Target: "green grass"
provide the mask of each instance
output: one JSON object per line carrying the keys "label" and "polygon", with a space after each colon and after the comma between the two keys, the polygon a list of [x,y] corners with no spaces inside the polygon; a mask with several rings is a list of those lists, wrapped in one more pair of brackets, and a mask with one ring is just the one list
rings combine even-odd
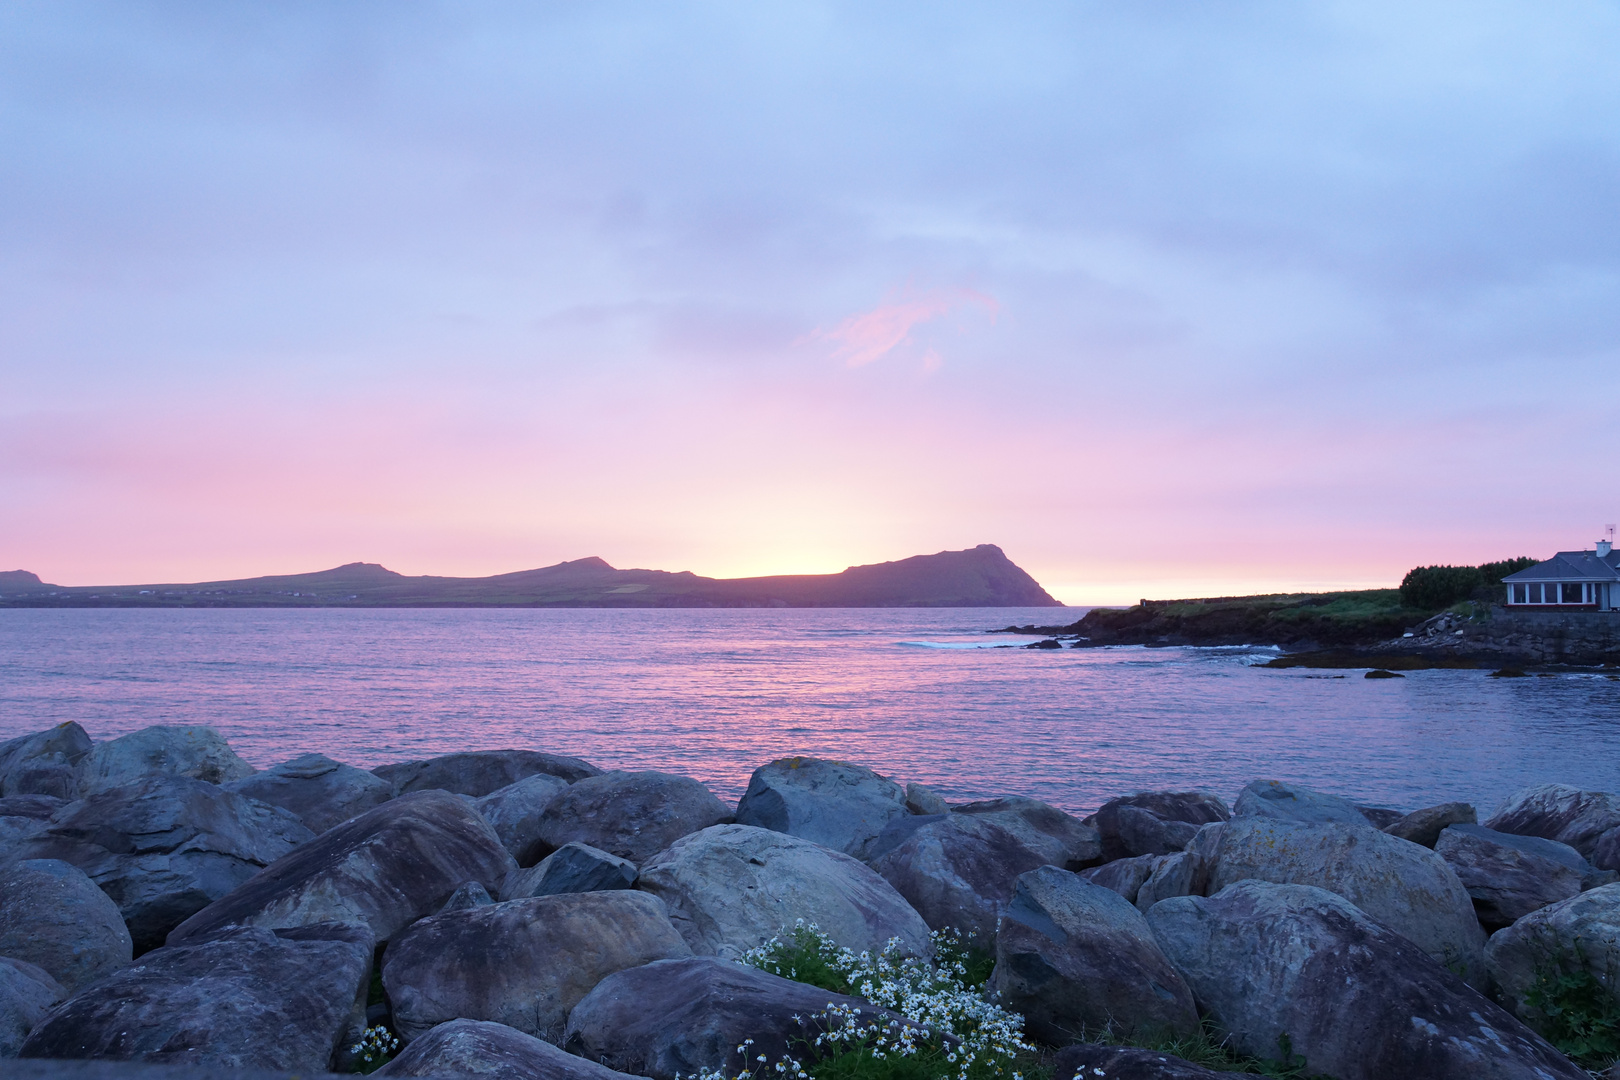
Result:
{"label": "green grass", "polygon": [[1593,972],[1578,952],[1573,956],[1553,961],[1538,971],[1536,981],[1526,994],[1526,1004],[1541,1014],[1540,1033],[1560,1051],[1586,1069],[1604,1069],[1620,1059],[1620,1003],[1605,980]]}
{"label": "green grass", "polygon": [[[1305,1064],[1285,1042],[1279,1049],[1286,1061],[1266,1060],[1237,1053],[1217,1030],[1206,1022],[1195,1036],[1155,1041],[1141,1041],[1118,1037],[1111,1032],[1087,1033],[1085,1039],[1113,1045],[1134,1046],[1174,1055],[1214,1071],[1270,1077],[1280,1080],[1331,1080],[1305,1072]],[[948,1060],[945,1046],[922,1046],[914,1056],[876,1056],[866,1045],[819,1054],[802,1046],[804,1067],[813,1080],[943,1080],[954,1077],[958,1067]],[[761,966],[786,977],[837,993],[852,993],[846,978],[830,963],[825,943],[811,928],[801,927],[772,944]],[[968,987],[984,988],[994,967],[994,956],[965,936],[936,938],[936,960],[943,969],[959,961],[967,972],[960,980]],[[1024,1080],[1052,1080],[1054,1048],[1020,1053],[1011,1068]]]}
{"label": "green grass", "polygon": [[776,945],[770,951],[769,962],[764,969],[787,978],[839,994],[851,995],[851,987],[843,975],[830,964],[824,950],[813,931],[801,926],[793,931],[789,940]]}
{"label": "green grass", "polygon": [[1144,602],[1128,609],[1094,610],[1068,630],[1100,642],[1178,640],[1207,644],[1265,643],[1287,645],[1312,641],[1322,648],[1363,646],[1400,637],[1403,632],[1434,613],[1405,606],[1397,589],[1305,594],[1285,594]]}

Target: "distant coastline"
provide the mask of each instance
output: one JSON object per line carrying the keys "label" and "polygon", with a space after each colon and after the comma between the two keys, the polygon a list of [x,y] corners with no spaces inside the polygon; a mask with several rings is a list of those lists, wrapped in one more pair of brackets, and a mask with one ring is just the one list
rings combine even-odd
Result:
{"label": "distant coastline", "polygon": [[836,574],[717,579],[684,572],[615,568],[600,558],[584,558],[537,569],[480,578],[401,575],[378,564],[354,563],[316,573],[197,583],[67,587],[49,584],[27,571],[0,572],[0,608],[349,607],[585,607],[614,608],[1005,607],[1059,607],[1063,606],[993,544],[850,568]]}
{"label": "distant coastline", "polygon": [[1340,667],[1346,669],[1418,670],[1428,667],[1489,667],[1501,675],[1523,675],[1523,667],[1620,667],[1620,614],[1503,608],[1502,578],[1537,561],[1522,557],[1471,567],[1415,567],[1397,589],[1362,589],[1340,593],[1286,593],[1138,602],[1130,607],[1097,607],[1069,625],[1003,627],[988,632],[1048,636],[1028,648],[1098,648],[1116,643],[1149,646],[1272,646],[1284,652],[1266,667]]}
{"label": "distant coastline", "polygon": [[1407,605],[1396,588],[1322,593],[1281,594],[1172,600],[1144,600],[1128,608],[1094,608],[1078,621],[1066,625],[1006,627],[996,631],[1048,635],[1081,646],[1133,645],[1164,646],[1207,646],[1270,645],[1296,651],[1366,648],[1397,639],[1436,613]]}
{"label": "distant coastline", "polygon": [[1127,608],[1096,608],[1070,624],[1006,626],[986,632],[1047,636],[1031,648],[1087,648],[1126,645],[1154,647],[1271,646],[1284,651],[1266,667],[1305,667],[1405,671],[1442,667],[1494,669],[1499,676],[1523,674],[1522,668],[1620,667],[1620,614],[1511,610],[1491,601],[1488,586],[1471,598],[1442,607],[1414,605],[1397,589],[1144,601]]}

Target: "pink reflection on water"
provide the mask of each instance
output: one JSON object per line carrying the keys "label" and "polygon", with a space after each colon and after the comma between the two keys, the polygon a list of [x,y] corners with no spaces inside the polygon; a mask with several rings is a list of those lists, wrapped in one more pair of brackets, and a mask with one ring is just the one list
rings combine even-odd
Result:
{"label": "pink reflection on water", "polygon": [[1241,651],[979,649],[985,627],[1075,617],[1063,612],[956,609],[919,611],[0,611],[0,740],[72,718],[103,739],[155,723],[210,723],[260,768],[313,749],[362,766],[468,749],[522,747],[574,754],[609,768],[654,768],[698,777],[724,798],[736,799],[755,766],[782,755],[811,754],[859,762],[898,779],[932,784],[953,800],[1026,793],[1080,813],[1117,794],[1149,788],[1207,787],[1228,798],[1255,776],[1282,777],[1378,804],[1409,807],[1456,798],[1487,807],[1522,784],[1552,780],[1604,789],[1620,756],[1620,683],[1597,677],[1491,681],[1474,672],[1420,672],[1384,683],[1299,671],[1261,671]]}

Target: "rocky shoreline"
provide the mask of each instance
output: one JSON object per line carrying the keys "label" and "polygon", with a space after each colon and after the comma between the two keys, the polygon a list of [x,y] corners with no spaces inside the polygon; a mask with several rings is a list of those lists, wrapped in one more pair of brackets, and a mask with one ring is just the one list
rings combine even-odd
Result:
{"label": "rocky shoreline", "polygon": [[[377,1075],[554,1080],[734,1078],[744,1069],[793,1077],[924,1075],[849,1071],[850,1053],[870,1064],[874,1049],[961,1065],[962,1076],[1194,1080],[1218,1073],[1164,1050],[1206,1041],[1228,1056],[1331,1078],[1586,1078],[1620,1042],[1620,798],[1551,784],[1518,792],[1481,825],[1474,807],[1453,803],[1401,812],[1261,779],[1229,803],[1212,792],[1135,792],[1111,800],[1083,819],[1020,796],[949,806],[936,792],[845,763],[800,757],[763,764],[734,808],[693,779],[657,772],[605,772],[579,759],[526,750],[466,753],[363,770],[312,754],[257,772],[208,727],[155,727],[101,743],[69,723],[0,745],[0,1073],[21,1078],[181,1080],[361,1071],[392,1055]],[[848,994],[784,959],[809,936],[841,952]],[[977,948],[974,966],[948,955],[960,933]],[[993,1027],[1005,1057],[972,1056]],[[928,992],[893,993],[885,971]]]}
{"label": "rocky shoreline", "polygon": [[[1442,667],[1492,669],[1543,669],[1620,667],[1620,613],[1515,611],[1496,604],[1472,603],[1416,619],[1402,630],[1391,616],[1333,626],[1308,618],[1279,621],[1271,610],[1237,601],[1269,598],[1238,598],[1231,600],[1148,602],[1127,610],[1095,610],[1068,626],[1010,626],[986,632],[1050,635],[1026,648],[1093,648],[1117,645],[1216,647],[1267,646],[1285,650],[1273,667],[1373,668],[1412,670]],[[1208,611],[1175,611],[1197,605],[1208,605]]]}

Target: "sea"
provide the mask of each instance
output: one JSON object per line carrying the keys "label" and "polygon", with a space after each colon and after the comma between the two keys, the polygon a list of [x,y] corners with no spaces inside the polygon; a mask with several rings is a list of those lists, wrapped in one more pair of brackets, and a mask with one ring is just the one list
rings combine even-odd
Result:
{"label": "sea", "polygon": [[1030,638],[985,633],[1000,626],[1073,622],[1085,609],[302,609],[53,609],[0,611],[0,741],[70,720],[101,741],[154,724],[209,724],[244,757],[260,769],[314,750],[361,767],[467,750],[521,748],[578,756],[606,769],[656,769],[696,777],[726,801],[740,797],[754,768],[782,756],[811,755],[858,763],[901,781],[929,784],[953,802],[1009,795],[1031,796],[1083,815],[1111,797],[1143,790],[1208,789],[1231,801],[1252,779],[1281,779],[1381,807],[1408,810],[1449,800],[1471,801],[1485,816],[1515,789],[1548,781],[1613,792],[1620,788],[1620,680],[1597,672],[1500,680],[1472,670],[1417,671],[1398,679],[1368,680],[1359,672],[1263,668],[1276,651],[1267,647],[1024,649]]}

